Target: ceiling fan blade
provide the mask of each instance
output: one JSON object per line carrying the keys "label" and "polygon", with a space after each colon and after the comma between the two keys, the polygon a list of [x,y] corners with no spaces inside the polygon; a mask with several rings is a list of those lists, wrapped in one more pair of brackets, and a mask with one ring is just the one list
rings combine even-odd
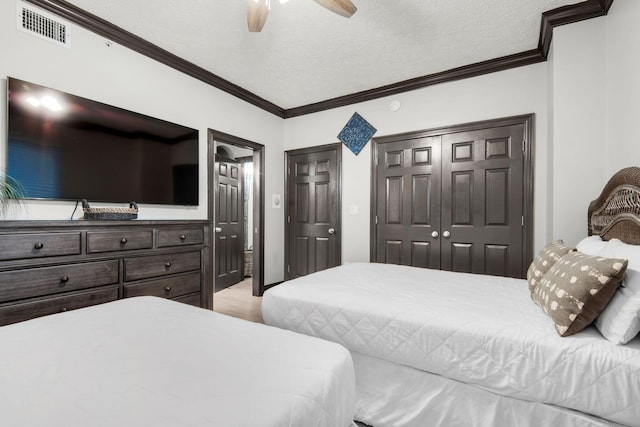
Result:
{"label": "ceiling fan blade", "polygon": [[270,0],[248,0],[247,21],[248,28],[250,32],[260,32],[264,26],[266,22],[268,15],[270,7]]}
{"label": "ceiling fan blade", "polygon": [[315,0],[315,2],[328,9],[344,17],[349,18],[357,11],[357,7],[353,4],[351,0]]}

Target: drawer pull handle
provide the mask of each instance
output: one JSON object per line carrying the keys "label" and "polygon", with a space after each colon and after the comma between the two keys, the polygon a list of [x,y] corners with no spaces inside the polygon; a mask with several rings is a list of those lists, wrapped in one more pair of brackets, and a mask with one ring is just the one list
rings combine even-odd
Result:
{"label": "drawer pull handle", "polygon": [[123,237],[120,241],[121,244],[125,244],[127,243],[127,239]]}
{"label": "drawer pull handle", "polygon": [[64,276],[59,280],[63,283],[65,283],[69,282],[70,278],[68,276]]}
{"label": "drawer pull handle", "polygon": [[166,292],[170,292],[172,288],[170,287],[172,286],[165,286],[165,288],[164,288]]}
{"label": "drawer pull handle", "polygon": [[42,249],[44,246],[44,244],[40,242],[37,242],[34,246],[35,249],[38,250]]}
{"label": "drawer pull handle", "polygon": [[182,241],[186,240],[187,236],[185,235],[180,235],[180,240],[184,240]]}
{"label": "drawer pull handle", "polygon": [[165,265],[166,268],[170,268],[172,264],[170,263],[172,262],[166,262]]}

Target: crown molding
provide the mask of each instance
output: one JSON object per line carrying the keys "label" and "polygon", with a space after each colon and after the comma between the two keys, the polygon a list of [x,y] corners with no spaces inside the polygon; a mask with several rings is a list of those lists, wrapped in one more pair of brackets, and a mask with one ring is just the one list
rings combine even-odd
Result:
{"label": "crown molding", "polygon": [[385,86],[327,100],[303,106],[284,110],[285,118],[290,118],[375,99],[382,97],[394,95],[432,85],[453,81],[546,61],[552,40],[553,28],[558,26],[606,15],[614,0],[588,0],[588,1],[551,10],[543,13],[538,48],[515,54],[416,78]]}
{"label": "crown molding", "polygon": [[285,110],[285,118],[290,118],[344,106],[410,91],[433,85],[459,80],[540,62],[545,60],[536,48],[532,50],[460,67],[380,87],[311,104]]}
{"label": "crown molding", "polygon": [[600,3],[605,14],[607,14],[613,3],[613,0],[599,0]]}
{"label": "crown molding", "polygon": [[569,5],[551,10],[543,13],[542,18],[538,49],[544,58],[547,59],[551,44],[553,28],[559,26],[606,15],[614,0],[589,0],[580,4]]}
{"label": "crown molding", "polygon": [[550,10],[542,13],[540,33],[538,47],[531,50],[460,67],[399,82],[298,107],[285,109],[233,83],[171,53],[117,26],[63,0],[25,0],[108,39],[197,79],[277,116],[285,119],[318,112],[406,92],[442,83],[450,82],[546,61],[552,41],[553,29],[558,26],[606,15],[615,0],[591,0]]}
{"label": "crown molding", "polygon": [[63,0],[23,0],[57,15],[103,37],[148,57],[219,89],[277,116],[284,118],[284,110],[278,106],[231,82],[165,50],[105,20]]}

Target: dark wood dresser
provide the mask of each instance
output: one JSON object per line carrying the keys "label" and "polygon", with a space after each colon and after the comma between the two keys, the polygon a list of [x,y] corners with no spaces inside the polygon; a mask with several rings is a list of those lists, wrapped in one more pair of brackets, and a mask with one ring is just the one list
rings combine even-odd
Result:
{"label": "dark wood dresser", "polygon": [[145,295],[159,296],[202,307],[211,308],[213,292],[210,253],[209,222],[204,220],[174,221],[135,220],[131,221],[0,221],[0,326],[46,315],[129,297]]}

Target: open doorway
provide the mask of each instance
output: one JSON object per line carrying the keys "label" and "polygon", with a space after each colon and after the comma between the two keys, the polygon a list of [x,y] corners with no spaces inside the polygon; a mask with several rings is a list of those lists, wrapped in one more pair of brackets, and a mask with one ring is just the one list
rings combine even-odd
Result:
{"label": "open doorway", "polygon": [[260,144],[210,129],[208,137],[208,148],[209,162],[212,166],[208,178],[213,184],[209,192],[209,219],[213,223],[211,239],[213,243],[214,289],[218,291],[243,281],[251,280],[252,296],[262,296],[264,289],[264,146]]}

